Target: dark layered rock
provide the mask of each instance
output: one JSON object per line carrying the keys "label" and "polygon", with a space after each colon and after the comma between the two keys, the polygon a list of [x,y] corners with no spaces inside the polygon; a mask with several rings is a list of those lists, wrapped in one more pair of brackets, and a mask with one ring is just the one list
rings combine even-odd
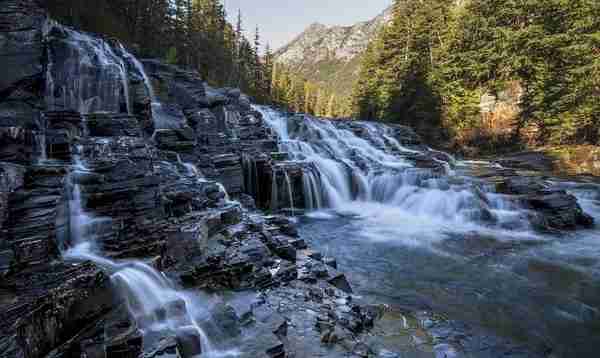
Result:
{"label": "dark layered rock", "polygon": [[32,161],[34,154],[35,133],[31,130],[20,127],[0,127],[0,160],[19,163],[26,163]]}
{"label": "dark layered rock", "polygon": [[160,61],[152,59],[143,59],[141,62],[151,80],[156,93],[157,99],[162,103],[178,104],[183,111],[207,107],[205,105],[206,99],[204,83],[199,74],[193,71],[187,71],[176,66],[166,64]]}
{"label": "dark layered rock", "polygon": [[583,211],[575,197],[563,190],[556,190],[548,188],[536,177],[512,177],[499,182],[496,186],[498,192],[504,194],[515,195],[520,202],[532,211],[530,218],[532,225],[537,229],[542,231],[563,230],[572,230],[581,227],[592,227],[594,224],[594,219]]}
{"label": "dark layered rock", "polygon": [[4,0],[0,12],[0,64],[0,98],[6,97],[20,88],[29,84],[33,81],[39,81],[43,72],[43,56],[44,52],[42,28],[47,16],[35,0]]}
{"label": "dark layered rock", "polygon": [[95,113],[85,116],[85,124],[90,137],[120,137],[124,136],[141,137],[142,133],[140,125],[136,117],[122,114],[99,113]]}
{"label": "dark layered rock", "polygon": [[0,162],[0,277],[6,273],[15,263],[15,253],[12,246],[12,241],[9,239],[7,226],[10,212],[12,208],[10,205],[10,198],[12,193],[24,187],[26,167],[18,165]]}
{"label": "dark layered rock", "polygon": [[533,225],[542,230],[552,229],[561,230],[573,230],[582,227],[589,228],[594,226],[594,219],[583,211],[579,205],[576,198],[564,191],[556,190],[550,190],[535,193],[529,196],[525,199],[528,205],[534,210],[536,214],[532,220]]}
{"label": "dark layered rock", "polygon": [[19,299],[7,304],[3,300],[0,318],[0,330],[2,335],[16,343],[26,357],[43,357],[55,348],[67,342],[74,336],[110,310],[115,303],[108,277],[92,264],[71,265],[55,264],[50,267],[52,271],[41,270],[25,271],[11,278],[7,282],[11,288],[11,295],[16,295]]}
{"label": "dark layered rock", "polygon": [[24,186],[19,190],[12,192],[9,196],[9,203],[10,211],[7,222],[7,237],[14,255],[13,260],[14,267],[22,268],[45,264],[57,258],[59,254],[58,247],[66,225],[64,218],[65,208],[64,186],[63,179],[66,172],[63,168],[48,166],[30,166],[24,174]]}

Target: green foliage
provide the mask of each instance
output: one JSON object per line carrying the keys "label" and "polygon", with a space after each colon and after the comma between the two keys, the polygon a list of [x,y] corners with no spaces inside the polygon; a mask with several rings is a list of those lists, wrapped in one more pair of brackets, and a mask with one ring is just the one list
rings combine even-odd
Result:
{"label": "green foliage", "polygon": [[538,126],[540,141],[551,143],[598,143],[600,122],[600,2],[592,0],[476,0],[453,1],[447,0],[395,0],[393,20],[370,45],[362,60],[360,74],[354,86],[352,102],[355,115],[360,118],[377,118],[402,122],[425,128],[445,127],[452,135],[481,125],[480,100],[484,93],[497,93],[511,83],[519,83],[523,90],[517,129],[532,125]]}
{"label": "green foliage", "polygon": [[208,83],[218,86],[235,86],[262,102],[269,102],[270,81],[269,62],[263,62],[259,55],[260,37],[257,29],[252,45],[243,35],[241,13],[235,28],[229,23],[221,0],[94,0],[94,6],[89,6],[88,1],[74,0],[49,0],[45,3],[53,17],[64,23],[86,31],[98,33],[119,39],[130,47],[135,49],[139,56],[164,58],[167,63],[197,70]]}
{"label": "green foliage", "polygon": [[177,55],[177,48],[175,47],[170,47],[166,55],[165,62],[168,64],[174,65],[177,64],[178,60]]}
{"label": "green foliage", "polygon": [[308,80],[303,76],[279,63],[274,65],[272,72],[271,91],[271,99],[273,103],[291,111],[304,113],[322,117],[326,117],[335,118],[347,115],[349,106],[344,101],[339,99],[335,92],[329,89],[321,84]]}

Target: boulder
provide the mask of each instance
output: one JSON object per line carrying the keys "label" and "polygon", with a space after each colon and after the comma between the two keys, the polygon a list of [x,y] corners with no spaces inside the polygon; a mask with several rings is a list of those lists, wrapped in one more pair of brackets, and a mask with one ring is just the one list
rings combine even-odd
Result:
{"label": "boulder", "polygon": [[543,191],[530,196],[525,199],[528,205],[534,210],[536,214],[532,219],[532,224],[537,228],[541,230],[553,229],[556,230],[572,230],[581,227],[589,228],[594,226],[594,219],[583,211],[579,205],[575,197],[563,191]]}
{"label": "boulder", "polygon": [[328,281],[329,283],[342,291],[343,291],[350,294],[354,292],[353,291],[345,275],[341,273],[339,273],[339,274],[335,276]]}

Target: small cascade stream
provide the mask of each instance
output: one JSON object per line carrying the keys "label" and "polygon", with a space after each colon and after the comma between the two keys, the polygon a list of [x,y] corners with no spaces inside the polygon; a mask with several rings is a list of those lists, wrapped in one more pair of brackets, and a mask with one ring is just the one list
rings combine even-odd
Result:
{"label": "small cascade stream", "polygon": [[45,29],[46,36],[51,38],[48,59],[46,81],[46,101],[50,110],[75,110],[83,114],[101,111],[105,111],[118,113],[121,109],[121,103],[125,103],[127,112],[132,113],[127,67],[122,57],[117,55],[113,49],[106,41],[49,21]]}
{"label": "small cascade stream", "polygon": [[291,216],[295,216],[294,202],[293,195],[293,189],[289,175],[287,171],[284,171],[284,176],[287,189],[288,199],[290,204]]}
{"label": "small cascade stream", "polygon": [[121,293],[127,305],[128,311],[144,335],[152,334],[166,335],[170,332],[176,335],[183,335],[188,339],[197,339],[202,350],[202,357],[229,357],[236,356],[240,353],[234,350],[224,351],[218,349],[212,344],[203,327],[210,319],[210,314],[196,295],[176,289],[174,284],[163,274],[145,262],[130,260],[117,261],[103,256],[101,247],[96,240],[96,235],[101,233],[103,227],[110,227],[110,218],[96,218],[88,214],[83,207],[84,199],[80,185],[73,183],[73,175],[89,172],[80,156],[76,156],[73,171],[67,184],[67,192],[71,193],[69,204],[69,231],[70,243],[63,253],[64,260],[85,261],[92,261],[109,272],[113,284]]}

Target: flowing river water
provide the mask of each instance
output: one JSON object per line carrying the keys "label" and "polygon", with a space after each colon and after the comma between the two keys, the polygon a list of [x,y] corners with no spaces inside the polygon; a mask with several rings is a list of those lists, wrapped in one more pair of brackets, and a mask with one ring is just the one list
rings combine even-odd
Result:
{"label": "flowing river water", "polygon": [[[485,337],[503,337],[532,348],[542,356],[563,357],[596,357],[600,344],[600,232],[594,229],[552,236],[535,233],[527,220],[527,210],[508,197],[494,192],[493,186],[477,179],[477,171],[502,170],[497,164],[486,162],[460,162],[424,147],[418,150],[436,156],[446,170],[442,175],[433,175],[431,170],[415,168],[407,159],[416,151],[402,146],[388,134],[389,128],[375,124],[360,124],[371,139],[363,139],[350,130],[328,122],[309,118],[298,121],[261,106],[262,115],[280,138],[280,150],[291,153],[292,160],[310,163],[320,175],[305,181],[305,193],[310,192],[311,211],[299,218],[300,235],[326,255],[335,256],[343,273],[347,273],[357,295],[368,301],[388,303],[405,324],[386,332],[388,345],[410,357],[431,356],[530,356],[516,349],[512,352],[494,352],[495,339]],[[468,352],[447,351],[436,355],[434,350],[427,356],[417,335],[409,334],[432,325],[431,317],[419,320],[420,312],[439,312],[446,322],[462,322],[473,328],[481,338],[471,345]],[[600,186],[592,183],[571,182],[545,177],[544,184],[566,190],[575,196],[584,211],[600,221]],[[417,322],[412,328],[406,317],[413,317]]]}

